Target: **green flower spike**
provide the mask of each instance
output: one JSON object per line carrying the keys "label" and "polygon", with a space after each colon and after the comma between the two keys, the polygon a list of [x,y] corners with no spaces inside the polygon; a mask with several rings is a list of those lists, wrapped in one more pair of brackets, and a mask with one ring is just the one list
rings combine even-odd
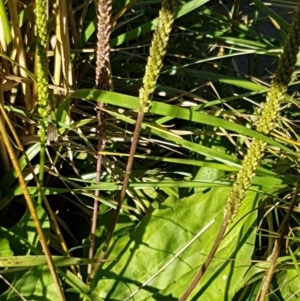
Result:
{"label": "green flower spike", "polygon": [[[48,91],[48,75],[47,52],[47,0],[36,0],[36,20],[37,36],[36,40],[37,48],[37,81],[38,103],[38,112],[41,118],[40,121],[40,127],[39,134],[41,146],[40,157],[40,166],[39,179],[42,185],[43,184],[44,178],[45,152],[46,136],[46,131],[47,125],[44,120],[44,118],[48,118],[50,114],[49,89]],[[42,199],[41,194],[39,194],[38,202],[41,203]]]}
{"label": "green flower spike", "polygon": [[147,106],[153,92],[154,92],[155,88],[163,63],[163,59],[166,53],[167,46],[169,39],[170,34],[175,17],[174,16],[177,5],[178,0],[162,0],[162,7],[159,13],[158,22],[156,29],[154,33],[150,49],[147,63],[145,73],[143,80],[143,86],[140,90],[140,96],[139,94],[141,110]]}
{"label": "green flower spike", "polygon": [[[262,133],[268,135],[275,127],[275,122],[279,115],[280,105],[286,93],[294,71],[300,44],[300,10],[298,9],[295,14],[290,29],[277,70],[276,70],[274,79],[266,98],[266,102],[264,106],[257,130]],[[236,215],[254,176],[266,146],[266,145],[262,140],[253,139],[252,143],[244,160],[235,182],[228,198],[228,202],[225,209],[225,215],[231,219]]]}

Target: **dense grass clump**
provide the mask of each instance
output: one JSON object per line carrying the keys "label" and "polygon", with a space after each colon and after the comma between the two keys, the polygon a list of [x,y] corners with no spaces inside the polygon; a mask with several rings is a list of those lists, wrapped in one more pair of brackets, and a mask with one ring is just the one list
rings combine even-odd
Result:
{"label": "dense grass clump", "polygon": [[110,0],[88,1],[0,1],[0,47],[1,69],[0,102],[0,279],[0,300],[141,300],[299,300],[298,246],[299,142],[299,82],[298,78],[300,30],[298,1],[215,1],[203,0],[175,1]]}

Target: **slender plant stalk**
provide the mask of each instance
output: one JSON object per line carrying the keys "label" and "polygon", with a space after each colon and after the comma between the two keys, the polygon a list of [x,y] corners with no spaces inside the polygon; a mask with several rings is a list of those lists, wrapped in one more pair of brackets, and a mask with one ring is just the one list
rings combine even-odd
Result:
{"label": "slender plant stalk", "polygon": [[[102,260],[105,256],[109,246],[118,219],[129,181],[135,154],[138,142],[138,140],[145,112],[147,112],[148,108],[151,104],[151,98],[156,86],[157,81],[160,74],[160,71],[163,65],[163,59],[166,53],[167,46],[173,23],[178,0],[163,0],[161,9],[160,9],[158,21],[153,37],[150,48],[150,51],[143,80],[143,85],[139,93],[140,104],[134,132],[129,156],[125,172],[124,179],[120,195],[119,196],[117,207],[112,218],[112,222],[107,232],[107,236],[102,249],[99,255],[99,260]],[[101,263],[96,263],[91,274],[91,279],[94,277]]]}
{"label": "slender plant stalk", "polygon": [[41,244],[46,257],[49,268],[51,274],[58,293],[59,299],[60,301],[64,301],[66,300],[57,274],[55,268],[49,247],[48,247],[46,239],[40,222],[32,199],[29,192],[24,178],[17,159],[14,149],[1,119],[0,117],[0,134],[2,135],[4,143],[7,149],[8,153],[18,177],[20,183],[20,187],[22,188],[25,200],[26,200],[27,206],[35,224],[38,235],[39,235]]}
{"label": "slender plant stalk", "polygon": [[277,232],[278,234],[279,232],[279,237],[275,242],[272,254],[271,262],[270,267],[266,273],[266,274],[262,282],[261,289],[259,294],[256,299],[256,300],[260,301],[264,301],[266,299],[271,283],[276,266],[277,260],[280,254],[281,250],[281,246],[283,245],[284,241],[284,237],[286,234],[288,230],[288,225],[298,198],[298,194],[300,189],[300,179],[299,177],[297,186],[294,192],[293,197],[290,204],[289,209]]}
{"label": "slender plant stalk", "polygon": [[[280,105],[288,89],[288,84],[290,83],[292,75],[294,71],[300,44],[300,3],[299,3],[285,44],[281,58],[269,91],[266,98],[266,102],[262,112],[257,130],[268,136],[275,127],[275,122],[279,115]],[[236,215],[250,185],[254,177],[261,158],[266,147],[266,143],[257,139],[253,139],[247,154],[244,160],[241,168],[237,175],[237,178],[229,195],[224,213],[224,220],[216,239],[208,256],[197,275],[179,301],[186,300],[199,282],[210,264],[217,251],[219,246],[230,223]]]}
{"label": "slender plant stalk", "polygon": [[[96,64],[95,85],[97,89],[104,90],[110,90],[110,70],[109,66],[110,44],[109,45],[111,30],[111,22],[112,0],[99,0],[97,8],[98,10],[97,35],[97,47]],[[101,177],[102,157],[101,153],[104,147],[105,122],[103,110],[104,104],[99,102],[96,107],[98,123],[97,129],[98,135],[97,153],[96,174],[96,183],[100,182]],[[96,230],[99,205],[98,196],[99,198],[99,190],[95,190],[95,195],[91,228],[90,237],[89,260],[94,257],[95,240],[95,234]],[[89,281],[92,270],[92,265],[88,264],[88,273],[87,281]]]}

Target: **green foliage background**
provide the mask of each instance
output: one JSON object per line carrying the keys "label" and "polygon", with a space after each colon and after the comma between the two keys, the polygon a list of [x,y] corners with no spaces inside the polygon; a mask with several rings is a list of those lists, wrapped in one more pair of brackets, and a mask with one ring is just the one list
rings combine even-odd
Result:
{"label": "green foliage background", "polygon": [[[141,86],[150,43],[160,7],[160,1],[137,1],[118,19],[111,36],[111,68],[114,92],[94,90],[96,25],[95,2],[67,1],[66,10],[49,0],[48,36],[52,42],[56,40],[56,46],[50,43],[48,54],[50,98],[54,106],[50,115],[41,117],[36,110],[35,65],[34,3],[30,1],[0,1],[2,81],[0,100],[21,140],[35,172],[39,173],[40,144],[36,135],[39,121],[52,122],[58,130],[58,141],[51,141],[47,147],[45,166],[45,193],[64,236],[72,258],[67,257],[60,244],[47,210],[36,203],[36,209],[54,258],[67,300],[124,300],[134,293],[130,300],[178,300],[191,282],[208,253],[222,222],[224,207],[231,187],[252,139],[260,139],[268,145],[263,159],[238,215],[228,231],[212,264],[189,300],[254,300],[260,290],[265,272],[270,266],[268,259],[272,252],[277,230],[287,212],[298,179],[299,167],[299,115],[298,74],[299,60],[289,91],[282,104],[280,117],[276,122],[276,129],[268,137],[256,131],[257,122],[290,25],[289,18],[298,2],[273,0],[267,5],[261,1],[216,1],[202,0],[180,1],[167,52],[151,106],[145,116],[126,197],[107,257],[91,283],[86,284],[86,270],[92,207],[95,188],[100,190],[96,248],[100,253],[122,183],[139,104],[138,93]],[[0,283],[1,300],[54,300],[59,300],[42,251],[32,218],[26,208],[23,192],[3,143],[0,138],[0,276],[6,280]],[[299,300],[298,240],[299,228],[298,208],[294,208],[287,237],[277,264],[267,300]],[[95,182],[96,113],[94,109],[96,102],[106,103],[106,145],[103,155],[103,172],[100,184]],[[6,123],[7,134],[12,141],[31,196],[36,202],[39,192],[24,156],[17,146]],[[113,1],[113,18],[132,1]],[[60,39],[58,19],[67,21],[65,36]],[[179,256],[178,251],[191,241],[201,230],[205,231]],[[138,289],[172,259],[178,257],[136,293]],[[71,273],[70,265],[80,265],[79,277]],[[261,26],[270,27],[270,35],[262,33]]]}

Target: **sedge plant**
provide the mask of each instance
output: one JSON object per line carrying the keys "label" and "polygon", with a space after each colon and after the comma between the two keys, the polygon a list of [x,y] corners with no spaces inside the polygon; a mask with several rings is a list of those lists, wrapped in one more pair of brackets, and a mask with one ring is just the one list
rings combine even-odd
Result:
{"label": "sedge plant", "polygon": [[[281,58],[269,91],[266,98],[266,102],[263,108],[257,128],[258,132],[268,135],[275,129],[275,122],[279,115],[280,105],[285,96],[294,71],[300,44],[300,4],[298,4],[290,29],[283,51]],[[201,279],[214,257],[229,225],[234,217],[237,215],[239,209],[259,165],[261,159],[266,148],[267,144],[261,140],[254,138],[248,151],[243,161],[242,167],[238,173],[228,198],[226,206],[224,210],[224,218],[223,223],[210,252],[206,260],[200,269],[198,273],[180,300],[183,301],[187,299]]]}
{"label": "sedge plant", "polygon": [[[107,232],[106,239],[98,259],[102,260],[105,256],[110,244],[112,237],[120,212],[129,182],[136,150],[143,120],[145,113],[151,105],[151,99],[157,83],[163,63],[163,60],[165,56],[170,35],[175,17],[175,14],[177,6],[177,0],[163,0],[158,19],[157,25],[155,29],[150,48],[147,62],[143,79],[143,84],[139,92],[139,103],[138,114],[129,155],[127,163],[123,182],[116,209],[113,215],[111,224]],[[91,279],[94,277],[101,264],[96,263],[91,274]]]}

